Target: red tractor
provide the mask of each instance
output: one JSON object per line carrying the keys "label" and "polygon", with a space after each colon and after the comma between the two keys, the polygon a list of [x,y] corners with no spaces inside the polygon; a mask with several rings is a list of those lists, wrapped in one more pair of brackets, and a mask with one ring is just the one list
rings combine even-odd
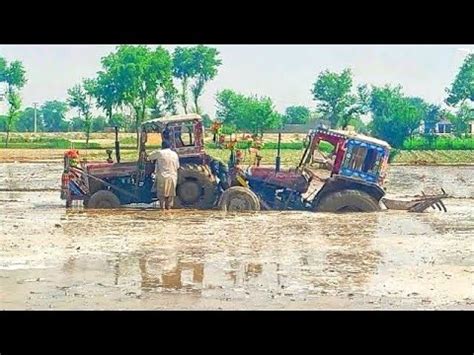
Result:
{"label": "red tractor", "polygon": [[[297,168],[281,170],[278,153],[276,167],[260,167],[254,166],[240,171],[232,181],[234,186],[224,191],[220,199],[220,207],[225,210],[257,210],[262,209],[289,210],[305,210],[335,212],[363,212],[376,211],[380,209],[380,201],[386,192],[382,187],[386,173],[390,147],[387,143],[373,138],[346,131],[341,131],[318,129],[310,132],[307,138],[307,146]],[[322,151],[321,147],[325,147],[327,154]],[[319,164],[315,170],[314,163]]]}
{"label": "red tractor", "polygon": [[[181,168],[178,174],[177,196],[176,203],[177,207],[198,208],[206,209],[214,207],[221,192],[229,186],[227,182],[228,170],[225,164],[205,154],[204,147],[202,118],[198,115],[190,114],[165,117],[144,122],[141,127],[138,162],[120,162],[120,148],[118,140],[118,133],[116,128],[116,162],[110,162],[110,153],[107,162],[94,162],[86,163],[71,159],[70,151],[65,155],[61,197],[66,200],[66,205],[71,206],[73,200],[83,200],[84,206],[88,208],[116,208],[122,205],[137,203],[151,203],[157,201],[156,193],[152,191],[154,176],[155,162],[148,159],[148,155],[152,149],[157,149],[161,140],[165,139],[169,140],[173,148],[179,155]],[[157,138],[154,143],[152,138]]]}
{"label": "red tractor", "polygon": [[[106,162],[80,162],[77,151],[70,151],[65,154],[61,196],[66,202],[66,206],[71,206],[73,200],[82,200],[86,208],[113,208],[132,203],[151,203],[157,201],[157,194],[153,191],[155,163],[147,158],[150,151],[159,147],[158,143],[164,139],[168,140],[180,159],[181,168],[178,173],[176,207],[207,209],[218,207],[223,210],[238,211],[267,209],[284,210],[303,210],[337,212],[366,212],[379,210],[385,192],[382,187],[385,179],[390,148],[386,142],[352,132],[321,129],[310,131],[307,138],[308,143],[298,166],[284,171],[280,168],[280,152],[279,148],[275,167],[252,166],[243,170],[233,150],[228,166],[208,155],[204,149],[204,129],[200,115],[191,114],[166,117],[144,122],[141,127],[138,162],[120,162],[120,147],[116,128],[116,163],[111,156],[112,151],[108,151],[109,156]],[[402,202],[393,200],[383,201],[387,207],[425,209],[434,203],[442,203],[440,198],[411,201],[408,206]],[[315,170],[314,163],[318,165]]]}

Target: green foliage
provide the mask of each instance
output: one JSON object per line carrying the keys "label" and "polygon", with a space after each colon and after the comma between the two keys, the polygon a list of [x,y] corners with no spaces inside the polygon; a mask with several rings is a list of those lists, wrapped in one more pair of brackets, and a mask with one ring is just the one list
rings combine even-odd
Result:
{"label": "green foliage", "polygon": [[235,133],[236,131],[237,130],[235,125],[233,124],[224,124],[220,129],[220,133],[224,135],[230,135]]}
{"label": "green foliage", "polygon": [[212,121],[210,117],[208,114],[203,114],[202,116],[203,120],[203,124],[205,128],[210,128],[213,123],[213,119]]}
{"label": "green foliage", "polygon": [[181,89],[180,98],[183,109],[185,113],[188,113],[188,87],[189,81],[195,74],[195,68],[193,60],[192,52],[191,48],[181,47],[176,47],[173,53],[173,76],[181,81]]}
{"label": "green foliage", "polygon": [[401,147],[406,138],[412,135],[415,130],[419,127],[421,120],[426,114],[427,105],[420,98],[410,98],[406,97],[402,94],[400,86],[394,87],[387,86],[381,87],[373,87],[371,95],[370,107],[373,119],[370,125],[371,130],[374,135],[388,142],[395,148]]}
{"label": "green foliage", "polygon": [[65,116],[68,110],[68,105],[60,101],[54,100],[52,101],[47,101],[41,106],[40,111],[42,118],[43,125],[46,132],[58,132],[63,130],[66,125]]}
{"label": "green foliage", "polygon": [[85,80],[82,85],[78,84],[74,86],[67,91],[69,96],[67,100],[68,104],[71,108],[76,108],[78,112],[82,117],[84,121],[84,130],[86,134],[86,144],[88,144],[92,127],[92,120],[93,118],[91,113],[92,105],[92,97],[91,92],[93,92],[93,88],[94,84],[93,81]]}
{"label": "green foliage", "polygon": [[[4,81],[8,87],[12,87],[20,89],[26,84],[27,80],[25,75],[26,75],[23,65],[20,61],[14,61],[9,64],[11,65],[6,65],[6,61],[3,68],[3,72],[0,76],[0,81]],[[2,70],[2,66],[0,64],[0,70]]]}
{"label": "green foliage", "polygon": [[459,103],[463,103],[467,100],[474,101],[474,53],[472,53],[467,56],[458,73],[456,76],[454,81],[449,89],[446,89],[448,96],[446,100],[446,103],[451,106],[455,106]]}
{"label": "green foliage", "polygon": [[451,115],[451,121],[454,127],[454,133],[459,137],[468,133],[469,129],[469,122],[474,121],[474,109],[470,108],[467,103],[462,103],[459,108],[455,115]]}
{"label": "green foliage", "polygon": [[103,58],[102,63],[104,69],[114,80],[114,87],[117,91],[117,101],[132,108],[135,114],[135,129],[137,133],[137,145],[138,143],[138,134],[140,125],[145,119],[148,108],[157,109],[160,102],[160,97],[166,97],[169,101],[173,87],[172,80],[172,62],[171,57],[167,50],[160,46],[153,50],[146,46],[123,45],[118,47],[116,51]]}
{"label": "green foliage", "polygon": [[217,117],[225,124],[235,126],[236,130],[251,132],[257,134],[262,134],[267,129],[280,127],[282,122],[282,116],[275,111],[273,103],[270,98],[266,97],[259,98],[255,96],[245,96],[228,89],[222,91],[217,94]]}
{"label": "green foliage", "polygon": [[[5,132],[6,130],[6,126],[7,116],[3,115],[0,115],[0,132]],[[1,60],[0,62],[1,65]],[[1,59],[1,56],[0,58]]]}
{"label": "green foliage", "polygon": [[15,129],[15,125],[20,115],[21,102],[21,98],[18,91],[24,86],[27,81],[25,74],[26,74],[23,65],[20,61],[14,61],[9,64],[5,59],[0,57],[0,86],[3,82],[6,86],[5,96],[8,108],[6,119],[4,123],[7,134],[5,144],[6,148],[8,146],[9,136],[10,132]]}
{"label": "green foliage", "polygon": [[[73,147],[77,149],[83,149],[87,148],[87,144],[83,142],[72,142],[68,139],[55,137],[36,137],[33,139],[26,140],[24,137],[15,137],[10,139],[9,148],[25,149],[69,149]],[[89,148],[94,149],[101,149],[100,144],[96,143],[89,143]],[[6,141],[6,137],[0,135],[0,143],[4,143]]]}
{"label": "green foliage", "polygon": [[[28,107],[20,113],[18,121],[16,125],[17,131],[22,132],[34,132],[34,123],[35,109],[31,107]],[[41,111],[36,109],[37,123],[37,131],[43,131],[44,129],[43,121],[41,115]]]}
{"label": "green foliage", "polygon": [[347,125],[350,126],[354,127],[355,131],[362,134],[368,134],[368,128],[366,124],[358,117],[354,117],[349,120]]}
{"label": "green foliage", "polygon": [[320,73],[312,89],[313,99],[317,101],[317,111],[322,114],[323,118],[330,122],[332,128],[342,127],[346,127],[351,119],[357,119],[359,115],[367,112],[369,108],[370,93],[366,85],[358,86],[356,95],[352,94],[352,74],[350,69],[345,69],[339,74],[327,70]]}
{"label": "green foliage", "polygon": [[92,132],[103,132],[105,128],[107,125],[107,120],[106,118],[102,116],[98,116],[97,118],[96,116],[92,122]]}
{"label": "green foliage", "polygon": [[432,139],[425,137],[421,136],[405,140],[403,144],[403,149],[406,150],[474,150],[474,138],[470,137],[462,138],[458,137],[440,136],[436,136]]}
{"label": "green foliage", "polygon": [[304,106],[291,106],[286,108],[285,113],[283,117],[283,123],[288,124],[307,124],[311,117],[311,114],[310,109]]}
{"label": "green foliage", "polygon": [[223,62],[218,58],[219,52],[214,48],[208,47],[201,45],[192,48],[192,61],[194,68],[194,82],[191,86],[191,91],[193,96],[194,106],[194,111],[200,115],[201,111],[198,104],[198,99],[202,94],[204,89],[204,85],[209,81],[215,78],[217,74],[217,69]]}
{"label": "green foliage", "polygon": [[191,80],[195,80],[191,85],[191,91],[194,103],[194,112],[200,113],[200,109],[198,103],[198,99],[202,94],[206,83],[214,78],[217,74],[217,69],[223,62],[218,58],[219,52],[214,48],[200,45],[193,47],[176,47],[173,54],[173,76],[181,81],[181,88],[180,99],[184,112],[188,114],[188,87]]}
{"label": "green foliage", "polygon": [[[300,142],[281,142],[280,149],[283,150],[303,150],[305,147],[303,142],[299,141]],[[238,141],[235,146],[236,149],[249,149],[252,145],[252,141]],[[278,146],[278,142],[265,142],[261,149],[264,150],[276,150]],[[333,149],[333,146],[326,142],[320,142],[320,149],[324,152],[330,153]],[[207,143],[205,148],[212,149],[217,149],[220,145],[213,143]]]}
{"label": "green foliage", "polygon": [[126,119],[124,115],[120,113],[114,113],[116,114],[112,114],[112,116],[108,121],[108,126],[113,127],[117,126],[120,129],[122,129],[126,127]]}
{"label": "green foliage", "polygon": [[71,121],[70,120],[70,125],[71,131],[75,132],[79,132],[84,131],[85,125],[84,119],[83,119],[80,117],[73,117]]}
{"label": "green foliage", "polygon": [[442,115],[444,115],[444,114],[441,110],[440,106],[436,105],[429,105],[427,108],[426,114],[424,118],[423,117],[424,125],[424,134],[429,134],[427,135],[433,134],[435,129],[435,125],[440,121]]}

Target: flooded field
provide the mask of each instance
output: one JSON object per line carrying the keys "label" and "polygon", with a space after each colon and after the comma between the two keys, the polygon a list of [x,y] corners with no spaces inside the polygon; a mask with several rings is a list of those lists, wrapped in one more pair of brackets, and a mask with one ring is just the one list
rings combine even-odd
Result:
{"label": "flooded field", "polygon": [[442,187],[453,197],[446,200],[447,214],[432,210],[423,214],[389,211],[371,214],[349,214],[341,215],[299,212],[266,212],[247,214],[225,214],[219,211],[173,211],[165,213],[149,208],[126,208],[115,211],[85,211],[80,206],[66,211],[58,190],[62,163],[40,164],[19,164],[7,163],[0,166],[0,309],[381,309],[474,309],[474,167],[391,167],[387,189],[392,196],[411,196],[422,192],[433,192]]}

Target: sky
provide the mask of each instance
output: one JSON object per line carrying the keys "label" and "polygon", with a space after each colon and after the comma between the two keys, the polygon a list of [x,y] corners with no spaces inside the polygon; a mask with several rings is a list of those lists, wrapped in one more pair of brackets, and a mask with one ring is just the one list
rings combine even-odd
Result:
{"label": "sky", "polygon": [[[445,89],[454,79],[465,57],[474,51],[474,45],[276,45],[209,45],[218,49],[223,63],[216,78],[207,84],[200,102],[204,112],[215,115],[215,95],[219,90],[230,89],[246,94],[254,94],[271,97],[277,110],[283,113],[286,107],[294,105],[304,105],[314,109],[315,105],[310,91],[317,76],[320,72],[327,69],[339,72],[346,68],[352,68],[355,85],[362,84],[383,85],[388,84],[401,85],[405,94],[420,97],[431,103],[442,104],[446,96]],[[21,91],[24,106],[32,106],[35,101],[40,105],[47,100],[65,100],[67,96],[67,89],[84,79],[94,77],[97,71],[101,69],[100,59],[115,49],[116,45],[0,45],[0,55],[8,61],[17,60],[22,61],[27,73],[28,82]],[[175,46],[164,45],[171,52]],[[0,110],[5,113],[5,104]]]}

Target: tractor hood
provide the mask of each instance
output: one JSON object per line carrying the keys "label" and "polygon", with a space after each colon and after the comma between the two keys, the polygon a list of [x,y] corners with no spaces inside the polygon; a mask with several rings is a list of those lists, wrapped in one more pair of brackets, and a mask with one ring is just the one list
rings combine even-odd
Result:
{"label": "tractor hood", "polygon": [[91,162],[82,164],[83,169],[87,171],[90,174],[102,178],[120,177],[125,176],[129,176],[137,172],[137,162],[117,163]]}
{"label": "tractor hood", "polygon": [[278,172],[275,171],[275,168],[271,167],[249,167],[246,173],[249,180],[256,180],[264,182],[272,185],[297,191],[301,193],[305,193],[309,187],[309,181],[302,173],[289,170],[290,169],[282,169]]}

